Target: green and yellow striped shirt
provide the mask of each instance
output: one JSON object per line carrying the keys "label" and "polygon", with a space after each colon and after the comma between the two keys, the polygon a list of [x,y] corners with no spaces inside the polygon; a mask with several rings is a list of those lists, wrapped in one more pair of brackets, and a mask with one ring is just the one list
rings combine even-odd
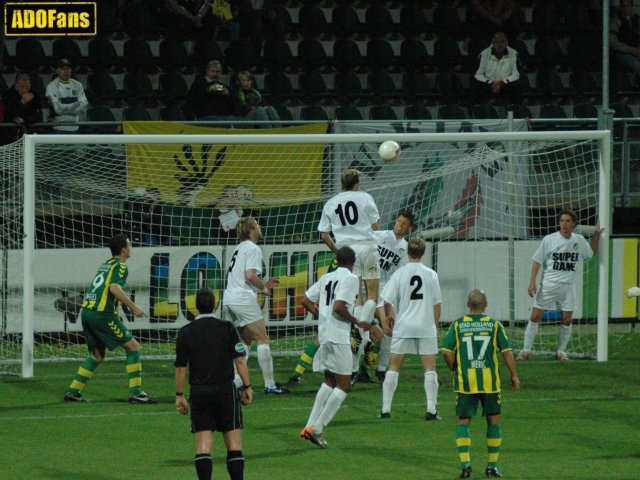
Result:
{"label": "green and yellow striped shirt", "polygon": [[112,258],[105,263],[101,264],[89,290],[82,304],[82,308],[98,312],[102,312],[117,313],[120,303],[110,292],[110,285],[116,285],[125,286],[128,273],[128,269],[125,263],[116,258]]}
{"label": "green and yellow striped shirt", "polygon": [[443,343],[442,349],[454,353],[457,365],[454,377],[454,391],[467,394],[482,393],[496,393],[501,391],[498,357],[498,353],[511,349],[504,327],[500,322],[484,314],[469,314],[452,323]]}

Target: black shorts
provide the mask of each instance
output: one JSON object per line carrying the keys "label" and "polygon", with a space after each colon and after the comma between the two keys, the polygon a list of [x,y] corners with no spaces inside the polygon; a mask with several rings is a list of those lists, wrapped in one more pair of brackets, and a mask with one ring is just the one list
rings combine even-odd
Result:
{"label": "black shorts", "polygon": [[200,431],[218,431],[222,433],[237,429],[243,429],[243,421],[239,394],[232,380],[228,384],[214,385],[199,385],[191,386],[190,399],[191,419],[192,425],[191,430],[193,434]]}

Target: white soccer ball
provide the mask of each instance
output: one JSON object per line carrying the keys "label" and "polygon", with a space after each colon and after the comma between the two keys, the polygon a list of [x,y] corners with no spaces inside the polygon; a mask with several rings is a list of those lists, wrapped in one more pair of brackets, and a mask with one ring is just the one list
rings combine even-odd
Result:
{"label": "white soccer ball", "polygon": [[386,162],[391,162],[395,161],[400,157],[401,151],[399,144],[396,142],[391,140],[387,140],[380,145],[379,150],[379,154],[382,159]]}
{"label": "white soccer ball", "polygon": [[634,287],[630,287],[626,292],[626,294],[628,298],[635,297],[639,297],[640,295],[640,287],[636,286],[632,286]]}

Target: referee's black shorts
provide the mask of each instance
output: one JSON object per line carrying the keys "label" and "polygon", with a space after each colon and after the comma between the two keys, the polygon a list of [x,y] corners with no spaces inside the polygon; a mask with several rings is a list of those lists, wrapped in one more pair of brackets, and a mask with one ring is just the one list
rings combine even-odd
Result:
{"label": "referee's black shorts", "polygon": [[243,420],[239,395],[233,381],[224,384],[216,385],[191,385],[190,401],[192,433],[203,431],[218,431],[222,433],[243,428]]}

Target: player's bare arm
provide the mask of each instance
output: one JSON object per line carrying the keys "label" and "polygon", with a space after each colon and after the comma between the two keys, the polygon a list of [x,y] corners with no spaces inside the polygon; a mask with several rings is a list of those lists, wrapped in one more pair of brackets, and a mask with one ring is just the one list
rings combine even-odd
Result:
{"label": "player's bare arm", "polygon": [[454,352],[448,350],[442,349],[442,354],[445,361],[448,367],[451,371],[455,371],[456,367]]}
{"label": "player's bare arm", "polygon": [[595,228],[595,232],[591,240],[591,247],[594,254],[595,255],[596,254],[599,247],[599,242],[601,235],[604,230],[605,229],[601,227],[599,222],[597,222]]}
{"label": "player's bare arm", "polygon": [[437,328],[439,328],[440,324],[441,312],[441,304],[437,304],[433,306],[434,312],[434,316],[436,327]]}
{"label": "player's bare arm", "polygon": [[517,375],[516,365],[514,357],[512,350],[508,350],[503,352],[502,351],[503,358],[508,369],[510,373],[511,377],[512,391],[520,391],[520,381]]}
{"label": "player's bare arm", "polygon": [[360,322],[359,319],[352,315],[347,306],[346,302],[342,300],[336,300],[333,309],[337,313],[346,320],[365,330],[370,330],[371,324],[364,322]]}
{"label": "player's bare arm", "polygon": [[188,403],[184,394],[184,390],[186,381],[186,367],[176,367],[175,376],[175,387],[176,391],[175,404],[176,410],[180,413],[185,415],[189,412]]}
{"label": "player's bare arm", "polygon": [[317,305],[311,301],[312,300],[305,296],[301,302],[301,304],[305,309],[307,311],[311,313],[314,317],[314,318],[318,318],[319,311]]}
{"label": "player's bare arm", "polygon": [[110,293],[124,305],[128,307],[131,310],[135,317],[147,317],[146,313],[125,294],[120,285],[114,284],[109,287]]}
{"label": "player's bare arm", "polygon": [[260,277],[255,269],[250,269],[245,272],[245,277],[248,283],[249,283],[259,290],[265,295],[270,296],[271,294],[271,288],[279,283],[279,279],[276,278],[272,278],[265,282]]}
{"label": "player's bare arm", "polygon": [[335,254],[337,254],[338,250],[338,249],[334,242],[330,232],[321,232],[321,238],[327,247]]}
{"label": "player's bare arm", "polygon": [[536,294],[537,290],[537,276],[539,271],[541,267],[540,263],[533,261],[532,267],[530,281],[528,289],[528,293],[531,298]]}

